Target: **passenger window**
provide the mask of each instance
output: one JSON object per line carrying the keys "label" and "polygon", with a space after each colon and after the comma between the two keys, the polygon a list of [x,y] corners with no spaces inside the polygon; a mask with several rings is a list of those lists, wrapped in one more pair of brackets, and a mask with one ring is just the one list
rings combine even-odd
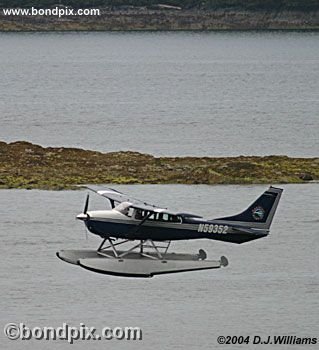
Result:
{"label": "passenger window", "polygon": [[[171,215],[166,213],[157,213],[153,212],[147,219],[147,220],[158,221],[170,222],[177,223],[181,223],[182,221],[181,217],[175,215]],[[135,217],[136,220],[141,220],[145,219],[145,217],[149,215],[150,212],[149,211],[141,210],[136,210]],[[132,216],[133,212],[131,213],[129,212],[128,216]]]}
{"label": "passenger window", "polygon": [[164,221],[168,221],[169,219],[169,215],[165,213],[163,213],[162,220]]}
{"label": "passenger window", "polygon": [[148,217],[148,220],[155,220],[155,216],[154,213],[152,214]]}

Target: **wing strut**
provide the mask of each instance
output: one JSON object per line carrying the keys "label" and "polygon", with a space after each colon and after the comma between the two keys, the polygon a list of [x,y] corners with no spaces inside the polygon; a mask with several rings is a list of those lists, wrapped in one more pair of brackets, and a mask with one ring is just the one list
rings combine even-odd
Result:
{"label": "wing strut", "polygon": [[135,234],[138,233],[138,232],[140,228],[145,222],[154,212],[149,212],[142,220],[140,223],[133,228],[132,233],[131,231],[128,235],[128,237],[134,237]]}
{"label": "wing strut", "polygon": [[[137,244],[131,247],[130,249],[122,251],[117,250],[116,247],[117,246],[124,244],[130,241],[129,239],[122,240],[117,243],[113,243],[112,238],[105,238],[100,245],[97,250],[97,254],[109,258],[114,258],[121,259],[133,253],[138,254],[141,256],[146,257],[153,260],[162,260],[166,257],[168,249],[170,245],[171,241],[165,241],[166,245],[155,244],[152,240],[142,240]],[[109,245],[105,246],[105,241],[109,241]],[[199,260],[199,257],[196,256],[195,260]],[[164,249],[164,252],[161,252],[160,249]],[[111,251],[107,250],[111,247]],[[138,249],[139,253],[136,252]]]}

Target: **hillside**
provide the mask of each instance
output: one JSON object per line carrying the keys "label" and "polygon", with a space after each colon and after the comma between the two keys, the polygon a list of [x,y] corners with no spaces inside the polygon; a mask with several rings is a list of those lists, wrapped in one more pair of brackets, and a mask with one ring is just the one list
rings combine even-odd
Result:
{"label": "hillside", "polygon": [[[0,0],[0,27],[0,31],[103,31],[172,30],[298,30],[319,30],[319,0],[235,0],[206,0],[200,1],[188,0],[184,1],[178,0],[167,1],[139,0],[62,0],[58,2],[54,0]],[[17,7],[27,11],[34,7],[42,11],[55,9],[64,12],[66,7],[72,8],[73,14],[66,16],[49,15],[9,14],[5,11]],[[78,9],[82,9],[91,8],[100,13],[88,16],[82,16],[77,13]]]}
{"label": "hillside", "polygon": [[264,157],[252,156],[226,157],[155,157],[151,155],[134,152],[117,152],[105,153],[73,148],[46,148],[26,142],[18,142],[10,143],[0,142],[0,188],[17,188],[66,189],[82,183],[100,184],[107,183],[130,184],[165,184],[169,183],[178,184],[250,184],[263,183],[267,184],[284,183],[302,183],[306,181],[319,180],[319,158],[292,158],[285,156],[268,156]]}

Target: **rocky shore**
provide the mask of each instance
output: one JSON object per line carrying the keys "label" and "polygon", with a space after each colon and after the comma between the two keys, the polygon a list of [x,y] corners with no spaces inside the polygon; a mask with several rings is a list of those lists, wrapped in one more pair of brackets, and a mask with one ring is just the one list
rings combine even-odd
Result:
{"label": "rocky shore", "polygon": [[249,184],[302,183],[319,179],[319,158],[292,158],[285,156],[267,156],[263,157],[255,156],[224,157],[155,157],[151,155],[134,152],[117,152],[105,153],[73,148],[46,148],[27,142],[20,141],[11,143],[0,142],[0,188],[51,189],[69,189],[78,184],[88,183],[95,184],[112,183],[123,184]]}
{"label": "rocky shore", "polygon": [[0,10],[0,31],[118,31],[127,30],[131,31],[144,30],[236,30],[314,30],[319,29],[319,11],[313,11],[283,10],[279,11],[273,10],[269,11],[261,10],[256,11],[223,9],[215,10],[201,10],[169,9],[161,10],[142,8],[130,8],[128,9],[115,10],[109,9],[101,9],[100,15],[87,17],[83,16],[56,17],[34,16],[5,16]]}

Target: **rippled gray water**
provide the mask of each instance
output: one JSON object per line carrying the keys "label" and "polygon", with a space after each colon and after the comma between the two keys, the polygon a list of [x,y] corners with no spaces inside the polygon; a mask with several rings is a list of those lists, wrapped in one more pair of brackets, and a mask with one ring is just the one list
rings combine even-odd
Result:
{"label": "rippled gray water", "polygon": [[[284,193],[273,224],[271,235],[264,239],[242,245],[235,245],[205,240],[190,242],[180,242],[173,245],[175,251],[194,252],[203,247],[212,259],[226,254],[231,264],[223,269],[154,277],[153,279],[133,279],[110,277],[93,273],[63,262],[56,258],[55,251],[62,249],[96,247],[99,241],[90,235],[86,242],[83,224],[75,220],[75,215],[82,211],[85,191],[70,191],[52,192],[48,191],[2,190],[0,204],[1,224],[0,237],[1,241],[0,250],[2,261],[0,271],[1,288],[0,309],[1,328],[6,322],[23,322],[29,326],[61,326],[64,321],[76,327],[82,322],[100,329],[105,326],[140,326],[143,331],[143,340],[137,343],[121,341],[101,342],[77,341],[72,349],[100,349],[104,348],[121,349],[223,349],[228,346],[217,346],[217,335],[281,335],[318,336],[319,287],[318,228],[318,203],[319,187],[315,184],[301,185],[283,185]],[[264,190],[266,186],[226,186],[143,185],[137,186],[115,186],[120,190],[173,209],[182,209],[204,215],[209,218],[237,212],[245,207]],[[15,342],[5,339],[1,329],[0,343],[2,349],[67,349],[66,342],[46,343],[42,341]],[[91,208],[100,208],[106,203],[103,199],[91,196]],[[244,345],[244,349],[256,349],[256,345]],[[276,346],[281,349],[291,349],[289,346]],[[310,349],[316,346],[305,346]]]}
{"label": "rippled gray water", "polygon": [[160,155],[207,155],[212,156],[250,154],[256,155],[283,154],[295,156],[318,156],[319,104],[319,32],[262,32],[164,33],[48,33],[0,34],[0,60],[1,68],[0,91],[0,140],[10,141],[23,139],[44,145],[74,146],[105,151],[116,150],[134,150]]}

